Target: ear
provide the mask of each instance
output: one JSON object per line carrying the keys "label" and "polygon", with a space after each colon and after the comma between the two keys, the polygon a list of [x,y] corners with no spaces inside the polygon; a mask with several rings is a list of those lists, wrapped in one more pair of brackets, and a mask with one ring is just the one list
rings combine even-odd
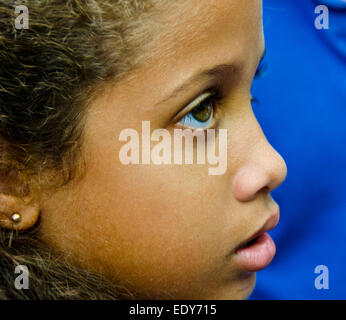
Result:
{"label": "ear", "polygon": [[0,226],[8,229],[21,230],[28,229],[35,225],[39,217],[40,210],[38,202],[33,201],[29,201],[25,198],[21,198],[6,194],[0,192]]}

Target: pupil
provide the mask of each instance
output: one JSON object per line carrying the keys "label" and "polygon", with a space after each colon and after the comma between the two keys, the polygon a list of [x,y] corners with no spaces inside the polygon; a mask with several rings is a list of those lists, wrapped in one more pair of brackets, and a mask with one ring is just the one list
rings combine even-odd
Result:
{"label": "pupil", "polygon": [[210,118],[212,114],[213,109],[212,105],[208,102],[202,102],[201,105],[192,110],[192,114],[195,119],[200,122],[207,122]]}

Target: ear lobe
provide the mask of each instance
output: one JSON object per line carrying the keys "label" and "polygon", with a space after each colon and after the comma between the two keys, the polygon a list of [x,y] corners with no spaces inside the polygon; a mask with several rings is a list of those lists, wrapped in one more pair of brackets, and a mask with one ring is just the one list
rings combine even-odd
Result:
{"label": "ear lobe", "polygon": [[19,230],[25,230],[30,228],[35,225],[39,217],[40,211],[38,202],[28,202],[20,198],[16,197],[6,194],[0,193],[0,226],[8,229]]}

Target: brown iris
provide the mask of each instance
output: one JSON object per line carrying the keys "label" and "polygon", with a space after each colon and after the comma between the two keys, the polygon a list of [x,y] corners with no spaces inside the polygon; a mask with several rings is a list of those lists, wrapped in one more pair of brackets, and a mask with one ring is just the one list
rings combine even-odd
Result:
{"label": "brown iris", "polygon": [[213,113],[213,106],[210,100],[211,99],[206,99],[206,100],[200,103],[200,105],[195,108],[191,111],[192,116],[198,121],[201,122],[206,122],[209,120]]}

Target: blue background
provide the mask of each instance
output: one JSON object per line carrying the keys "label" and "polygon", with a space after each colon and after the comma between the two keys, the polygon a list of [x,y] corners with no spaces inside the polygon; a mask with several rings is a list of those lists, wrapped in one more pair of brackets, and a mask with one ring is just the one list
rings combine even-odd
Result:
{"label": "blue background", "polygon": [[[276,190],[271,193],[282,209],[279,226],[270,233],[277,244],[277,253],[271,265],[264,270],[257,273],[257,285],[250,299],[346,299],[346,2],[341,0],[316,1],[312,0],[264,0],[264,24],[267,52],[265,60],[268,64],[268,71],[264,78],[255,81],[252,90],[254,96],[259,100],[259,104],[254,104],[254,111],[269,141],[283,157],[287,163],[288,173],[286,181]],[[315,7],[321,3],[329,6],[329,30],[316,30],[314,22],[316,18]],[[329,290],[317,290],[314,285],[317,275],[314,271],[317,265],[326,265],[329,270]]]}

